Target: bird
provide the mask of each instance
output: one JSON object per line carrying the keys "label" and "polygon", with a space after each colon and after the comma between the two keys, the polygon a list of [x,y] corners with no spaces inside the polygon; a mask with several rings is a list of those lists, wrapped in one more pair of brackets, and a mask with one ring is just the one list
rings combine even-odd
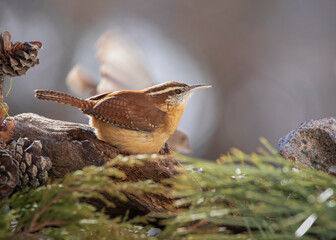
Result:
{"label": "bird", "polygon": [[[110,91],[123,90],[140,90],[155,85],[154,81],[146,66],[140,50],[132,41],[119,31],[114,31],[108,30],[100,36],[96,44],[96,53],[100,63],[100,67],[101,77],[99,82],[91,75],[89,70],[78,64],[73,67],[69,72],[66,78],[66,83],[69,89],[74,93],[80,96],[83,96],[89,94],[90,96]],[[186,154],[191,154],[192,152],[188,135],[178,128],[167,141],[167,143],[170,149],[179,153]]]}
{"label": "bird", "polygon": [[77,108],[90,117],[90,124],[95,130],[97,138],[116,147],[121,151],[131,154],[149,154],[158,153],[162,148],[168,139],[175,131],[189,99],[192,93],[196,90],[211,87],[210,85],[189,85],[185,83],[175,82],[169,82],[160,84],[139,91],[131,90],[127,90],[108,92],[85,99],[79,98],[66,93],[50,90],[35,90],[35,97],[39,99],[55,102],[72,106]]}

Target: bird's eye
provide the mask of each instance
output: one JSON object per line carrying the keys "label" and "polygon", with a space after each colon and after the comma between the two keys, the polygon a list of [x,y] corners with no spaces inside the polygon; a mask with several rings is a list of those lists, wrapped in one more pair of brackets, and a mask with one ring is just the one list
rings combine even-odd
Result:
{"label": "bird's eye", "polygon": [[177,94],[181,94],[183,92],[179,89],[176,89],[175,92]]}

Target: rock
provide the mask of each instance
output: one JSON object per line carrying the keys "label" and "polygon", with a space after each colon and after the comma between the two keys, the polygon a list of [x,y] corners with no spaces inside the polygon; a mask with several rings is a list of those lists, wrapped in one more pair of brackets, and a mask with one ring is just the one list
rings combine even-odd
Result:
{"label": "rock", "polygon": [[279,144],[278,151],[280,155],[295,162],[301,163],[319,170],[333,174],[336,163],[336,119],[332,117],[318,120],[311,120],[303,123],[284,137],[279,140]]}

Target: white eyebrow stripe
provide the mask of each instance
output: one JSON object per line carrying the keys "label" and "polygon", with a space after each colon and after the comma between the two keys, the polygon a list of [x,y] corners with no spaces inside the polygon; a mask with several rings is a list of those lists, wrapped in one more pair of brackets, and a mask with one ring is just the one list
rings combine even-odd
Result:
{"label": "white eyebrow stripe", "polygon": [[157,91],[150,93],[150,95],[154,95],[168,92],[178,89],[180,89],[180,87],[170,87],[162,90],[158,91]]}

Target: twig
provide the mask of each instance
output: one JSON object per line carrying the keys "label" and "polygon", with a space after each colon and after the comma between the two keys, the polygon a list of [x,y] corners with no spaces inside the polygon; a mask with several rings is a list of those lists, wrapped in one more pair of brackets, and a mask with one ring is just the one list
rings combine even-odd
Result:
{"label": "twig", "polygon": [[42,209],[36,212],[28,228],[21,232],[15,233],[12,234],[7,240],[18,239],[21,237],[27,237],[32,233],[42,230],[44,227],[49,226],[58,226],[65,225],[67,222],[63,220],[55,221],[46,221],[42,223],[38,223],[38,220],[42,214],[49,210],[50,206],[62,197],[63,195],[62,193],[58,193],[52,200],[45,205],[44,205]]}
{"label": "twig", "polygon": [[[28,228],[21,232],[14,233],[7,239],[9,240],[20,239],[20,237],[23,237],[28,238],[31,233],[37,232],[48,226],[57,226],[59,227],[68,223],[68,222],[63,220],[47,221],[38,224],[38,220],[42,214],[49,210],[52,204],[56,202],[57,200],[61,199],[64,194],[65,193],[58,193],[52,200],[45,205],[44,205],[42,209],[36,212]],[[71,194],[72,193],[76,191],[74,190],[70,190],[66,192]]]}
{"label": "twig", "polygon": [[[31,222],[27,231],[30,232],[34,232],[40,230],[45,226],[48,226],[44,224],[48,223],[48,222],[47,222],[39,224],[38,225],[38,220],[41,215],[48,210],[49,210],[50,206],[55,202],[62,197],[63,194],[62,193],[58,193],[52,200],[45,205],[44,205],[42,209],[36,212]],[[62,222],[62,224],[66,223],[64,222],[66,221],[54,221],[57,222]],[[52,223],[53,222],[49,222],[50,223]]]}
{"label": "twig", "polygon": [[58,221],[47,221],[40,224],[37,224],[34,229],[31,229],[30,233],[38,231],[43,229],[44,227],[49,226],[61,226],[67,224],[67,221],[64,221],[60,220]]}
{"label": "twig", "polygon": [[199,221],[198,222],[191,226],[190,225],[190,230],[192,230],[192,231],[197,229],[199,227],[204,225],[208,223],[206,220],[203,219]]}

